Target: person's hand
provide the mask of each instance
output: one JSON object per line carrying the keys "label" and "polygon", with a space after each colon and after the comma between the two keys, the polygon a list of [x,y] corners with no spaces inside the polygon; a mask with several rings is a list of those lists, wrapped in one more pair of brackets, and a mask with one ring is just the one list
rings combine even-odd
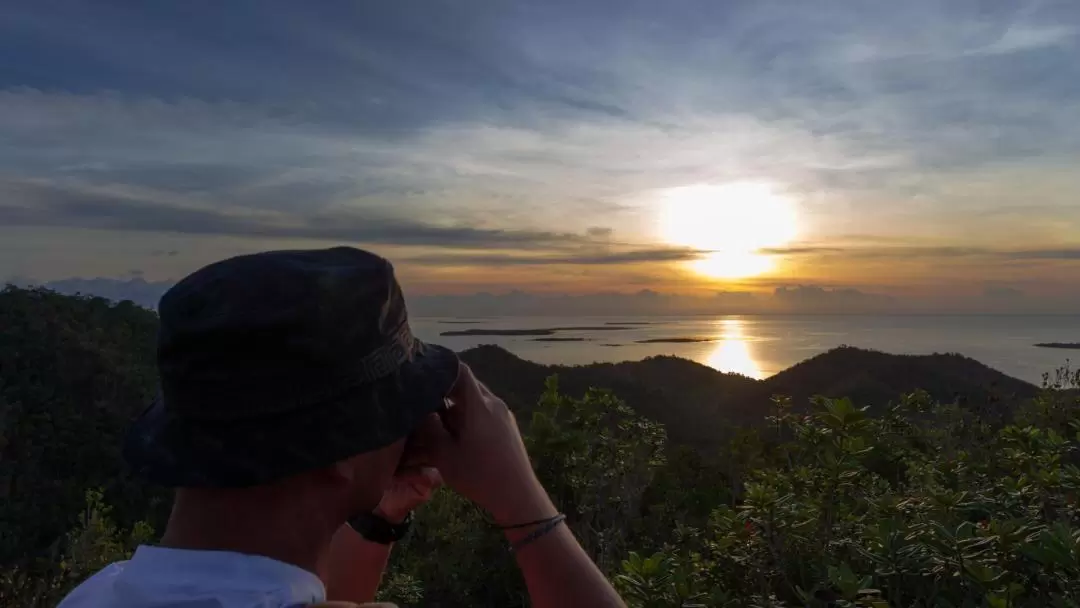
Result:
{"label": "person's hand", "polygon": [[450,406],[438,415],[434,414],[425,421],[416,438],[423,446],[449,486],[490,513],[496,524],[506,526],[554,516],[557,512],[535,475],[515,420],[505,403],[477,380],[468,366],[462,363],[457,382],[448,397]]}
{"label": "person's hand", "polygon": [[384,493],[380,502],[374,511],[375,515],[393,524],[401,523],[411,511],[427,502],[442,483],[442,479],[438,470],[432,467],[418,467],[399,471],[395,476],[390,486]]}

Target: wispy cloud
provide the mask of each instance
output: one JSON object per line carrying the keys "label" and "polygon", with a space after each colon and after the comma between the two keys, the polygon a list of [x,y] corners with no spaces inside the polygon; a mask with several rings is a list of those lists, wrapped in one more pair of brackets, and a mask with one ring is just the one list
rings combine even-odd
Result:
{"label": "wispy cloud", "polygon": [[761,254],[784,256],[806,256],[827,255],[854,258],[908,259],[915,258],[943,259],[956,258],[994,258],[1000,260],[1073,260],[1080,259],[1080,247],[1067,248],[1027,249],[1000,249],[975,247],[919,246],[839,247],[796,246],[798,247],[774,248],[759,250]]}
{"label": "wispy cloud", "polygon": [[240,237],[296,238],[357,243],[372,243],[455,248],[510,248],[521,249],[556,248],[590,243],[590,237],[581,234],[523,230],[483,229],[462,225],[436,225],[399,218],[364,215],[349,210],[316,214],[287,214],[279,212],[223,210],[150,201],[104,190],[84,190],[57,188],[50,185],[32,182],[0,183],[0,193],[26,202],[22,205],[0,205],[0,222],[10,226],[57,226],[129,231],[172,232],[196,235],[226,235]]}
{"label": "wispy cloud", "polygon": [[604,252],[581,252],[576,254],[536,255],[482,254],[467,255],[453,254],[416,256],[405,258],[407,262],[438,266],[472,266],[485,267],[518,266],[582,265],[593,266],[689,261],[699,259],[704,253],[695,250],[675,248],[655,248],[651,249],[632,249],[624,251]]}
{"label": "wispy cloud", "polygon": [[[772,182],[798,202],[807,241],[822,244],[765,251],[806,261],[889,258],[1073,260],[1080,184],[1067,178],[1080,158],[1079,4],[1066,0],[980,5],[939,0],[798,3],[766,1],[652,3],[611,0],[483,3],[268,2],[207,8],[151,4],[122,8],[87,2],[21,4],[0,13],[0,74],[0,217],[7,226],[90,228],[126,232],[306,239],[451,248],[463,262],[488,265],[672,263],[692,254],[667,248],[655,232],[658,191],[697,183],[755,179]],[[851,233],[882,234],[907,249],[838,242]],[[150,276],[159,257],[137,262]],[[1010,239],[991,247],[1000,232]]]}
{"label": "wispy cloud", "polygon": [[1077,27],[1072,25],[1052,24],[1037,26],[1014,25],[1007,28],[1000,38],[985,46],[970,52],[976,55],[997,55],[1059,47],[1067,47],[1072,44],[1078,33]]}

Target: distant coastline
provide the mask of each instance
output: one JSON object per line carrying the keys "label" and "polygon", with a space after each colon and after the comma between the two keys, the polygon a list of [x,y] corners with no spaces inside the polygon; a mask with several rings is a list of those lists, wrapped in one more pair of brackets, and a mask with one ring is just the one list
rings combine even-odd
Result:
{"label": "distant coastline", "polygon": [[533,341],[540,342],[580,342],[589,341],[588,339],[580,337],[540,337],[536,338],[533,338]]}
{"label": "distant coastline", "polygon": [[1050,343],[1038,343],[1034,346],[1041,348],[1066,349],[1080,350],[1080,343],[1072,342],[1074,343],[1063,343],[1054,342]]}
{"label": "distant coastline", "polygon": [[667,338],[657,338],[638,340],[637,343],[642,344],[665,343],[673,343],[677,344],[682,343],[695,343],[712,342],[717,341],[713,338],[689,337],[671,337]]}
{"label": "distant coastline", "polygon": [[551,336],[559,332],[570,331],[616,331],[634,329],[627,326],[605,325],[599,326],[556,327],[550,328],[522,329],[476,329],[441,331],[440,336]]}
{"label": "distant coastline", "polygon": [[[611,363],[672,354],[718,369],[764,379],[830,348],[846,344],[890,352],[917,354],[959,351],[1026,381],[1039,384],[1044,374],[1059,369],[1070,356],[1075,359],[1080,350],[1061,347],[1038,347],[1034,344],[1080,343],[1080,314],[1069,319],[1023,316],[1009,318],[888,316],[876,317],[776,317],[758,315],[739,317],[672,316],[657,322],[638,317],[561,317],[539,318],[505,317],[475,324],[443,324],[447,321],[476,321],[472,317],[414,319],[416,337],[460,351],[484,344],[497,344],[520,356],[548,365],[586,365],[596,362]],[[584,338],[580,340],[553,340],[549,338]]]}

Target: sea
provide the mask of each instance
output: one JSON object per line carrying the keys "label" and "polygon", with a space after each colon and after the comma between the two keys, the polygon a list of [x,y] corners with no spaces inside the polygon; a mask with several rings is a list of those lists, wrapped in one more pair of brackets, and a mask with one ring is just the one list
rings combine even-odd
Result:
{"label": "sea", "polygon": [[[1044,376],[1066,365],[1070,357],[1080,361],[1080,351],[1034,347],[1041,342],[1080,342],[1080,316],[961,316],[901,315],[879,316],[736,316],[636,317],[489,317],[485,318],[423,317],[410,321],[417,337],[460,351],[481,344],[497,344],[520,357],[537,363],[570,365],[637,360],[656,355],[672,355],[689,359],[724,372],[734,372],[758,379],[769,377],[799,362],[844,344],[896,354],[958,353],[977,360],[1008,375],[1040,385]],[[557,330],[545,336],[497,335],[447,336],[443,332],[513,330]]]}

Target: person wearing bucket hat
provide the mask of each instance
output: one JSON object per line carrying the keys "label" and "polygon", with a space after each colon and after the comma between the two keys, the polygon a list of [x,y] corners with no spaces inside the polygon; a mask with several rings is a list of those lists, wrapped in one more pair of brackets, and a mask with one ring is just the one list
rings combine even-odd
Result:
{"label": "person wearing bucket hat", "polygon": [[173,510],[159,546],[140,546],[130,561],[110,565],[75,589],[60,605],[65,608],[208,605],[221,606],[303,606],[330,600],[372,601],[392,544],[408,531],[411,511],[426,501],[445,477],[447,485],[489,512],[511,542],[535,606],[623,606],[621,600],[580,547],[536,479],[512,415],[449,349],[419,341],[411,333],[404,298],[390,262],[364,250],[341,247],[323,250],[274,251],[236,257],[206,266],[180,281],[161,298],[158,343],[159,394],[130,430],[122,452],[135,473],[151,482],[177,489]]}

